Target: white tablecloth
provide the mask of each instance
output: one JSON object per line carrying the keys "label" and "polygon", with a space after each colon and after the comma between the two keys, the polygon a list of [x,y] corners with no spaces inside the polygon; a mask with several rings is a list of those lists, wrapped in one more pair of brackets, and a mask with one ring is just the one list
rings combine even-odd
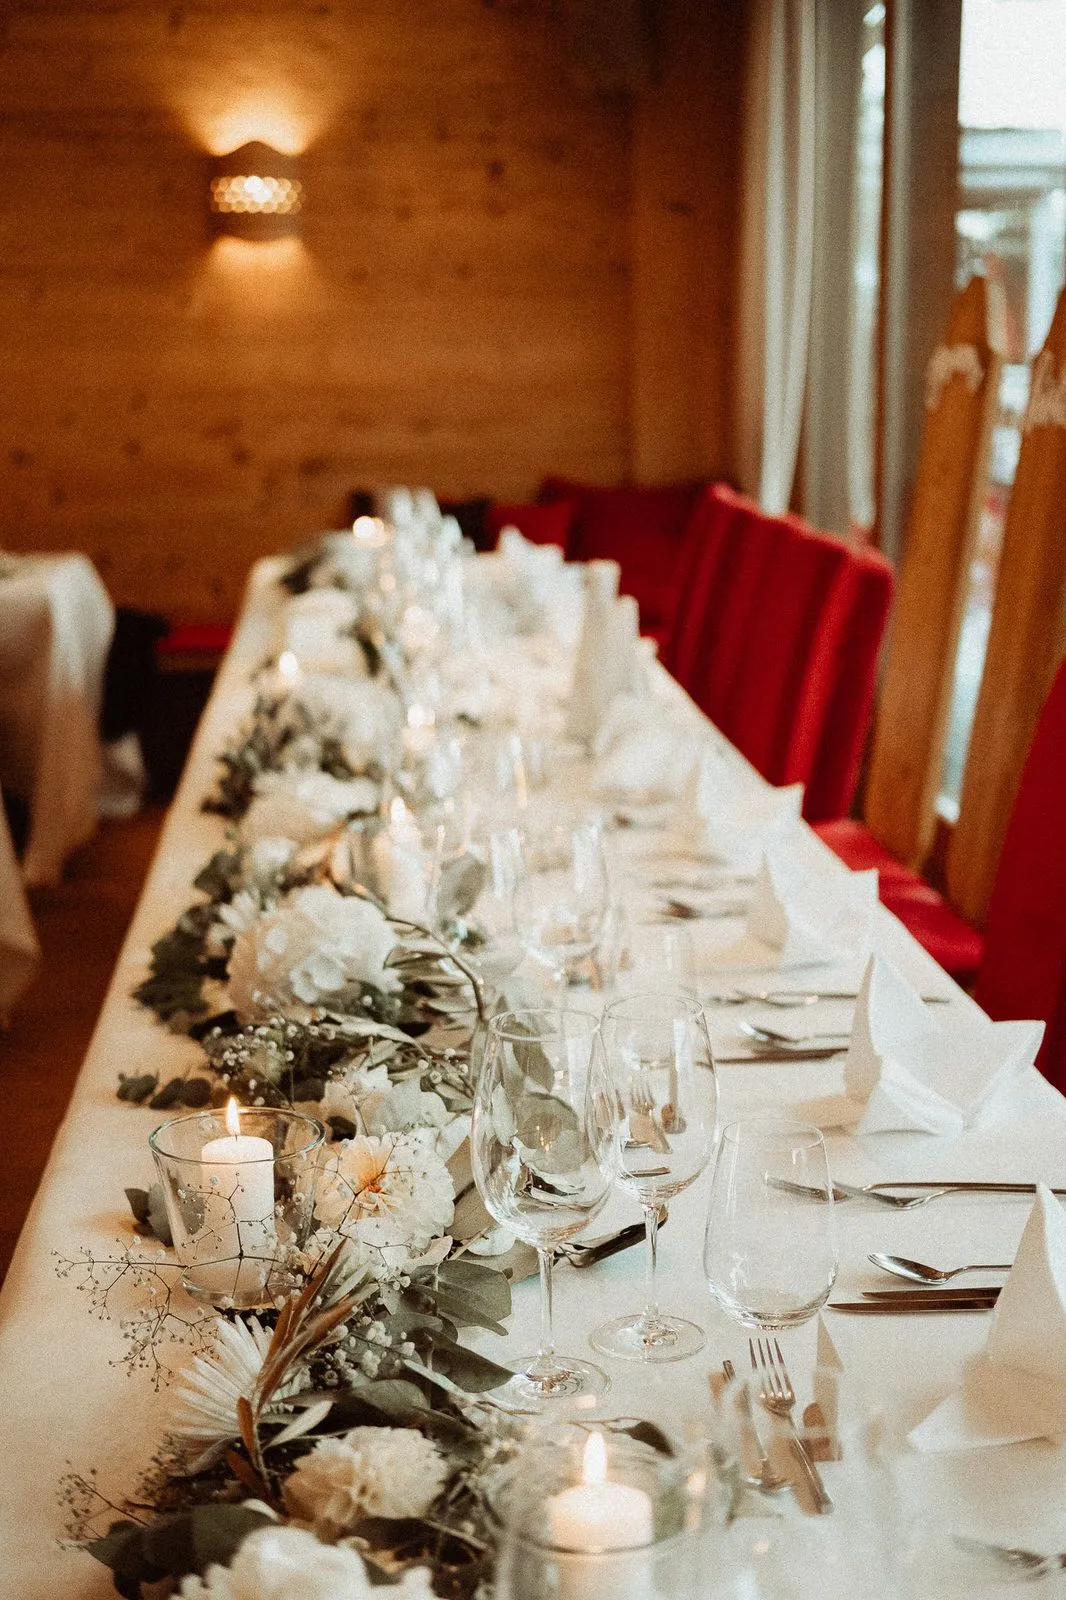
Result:
{"label": "white tablecloth", "polygon": [[101,766],[98,725],[104,670],[114,627],[114,608],[91,562],[80,554],[18,558],[16,570],[0,579],[0,784],[29,804],[32,825],[23,863],[24,880],[31,885],[57,882],[67,856],[91,835],[96,825]]}
{"label": "white tablecloth", "polygon": [[[172,1073],[198,1049],[158,1028],[128,997],[145,970],[146,950],[190,900],[190,880],[220,839],[221,825],[198,810],[214,776],[214,756],[251,701],[247,675],[270,647],[274,567],[264,562],[253,576],[244,616],[201,728],[77,1087],[0,1300],[0,1592],[1,1600],[49,1600],[111,1594],[110,1575],[83,1554],[60,1550],[55,1542],[65,1526],[55,1487],[66,1466],[99,1467],[101,1492],[126,1492],[153,1452],[168,1410],[165,1393],[155,1394],[147,1373],[132,1379],[112,1365],[122,1342],[114,1324],[93,1320],[72,1284],[57,1279],[52,1256],[129,1237],[121,1189],[152,1179],[146,1136],[158,1118],[148,1110],[123,1107],[113,1098],[117,1068]],[[965,1455],[921,1458],[903,1447],[901,1470],[910,1503],[953,1530],[1066,1550],[1066,1455],[1044,1443]],[[1008,1119],[991,1131],[935,1140],[923,1135],[829,1138],[835,1176],[859,1182],[881,1178],[973,1176],[1066,1183],[1066,1103],[1034,1070],[1014,1098]],[[700,1266],[707,1179],[674,1202],[661,1241],[662,1303],[699,1321],[709,1332],[704,1356],[658,1369],[612,1366],[616,1412],[659,1417],[669,1424],[700,1416],[707,1404],[706,1370],[726,1356],[746,1366],[746,1336],[711,1304]],[[964,1357],[980,1348],[988,1330],[985,1316],[853,1320],[829,1314],[847,1372],[885,1403],[897,1439],[956,1384]],[[915,1212],[897,1213],[856,1204],[839,1207],[840,1291],[847,1297],[874,1280],[865,1255],[875,1248],[943,1262],[1011,1259],[1029,1207],[1026,1199],[945,1199]],[[633,1250],[582,1275],[562,1266],[557,1274],[556,1306],[559,1347],[580,1354],[593,1324],[640,1304],[642,1253]],[[840,1088],[840,1065],[831,1063],[721,1067],[722,1113],[728,1118],[749,1108],[794,1104]],[[950,1005],[937,1008],[945,1025],[972,1006],[886,912],[878,912],[877,944],[922,988],[952,994]],[[538,1289],[532,1280],[517,1287],[512,1331],[505,1342],[483,1335],[494,1355],[526,1352],[535,1340]],[[665,676],[660,684],[665,714],[697,716]],[[805,845],[813,871],[842,870],[811,834]],[[635,878],[648,835],[618,836]],[[714,1013],[717,1043],[723,1043],[736,1017]],[[793,1338],[796,1358],[815,1333],[812,1325]]]}
{"label": "white tablecloth", "polygon": [[31,980],[39,962],[40,952],[3,807],[0,801],[0,1025]]}

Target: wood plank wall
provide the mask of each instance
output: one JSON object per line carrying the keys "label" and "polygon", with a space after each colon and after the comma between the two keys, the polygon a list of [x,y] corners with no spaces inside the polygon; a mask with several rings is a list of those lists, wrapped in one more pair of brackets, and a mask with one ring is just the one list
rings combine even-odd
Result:
{"label": "wood plank wall", "polygon": [[[601,93],[572,70],[561,0],[12,0],[0,25],[0,542],[15,548],[84,548],[97,563],[117,600],[192,618],[231,615],[250,560],[341,519],[351,487],[382,481],[428,482],[444,495],[528,496],[545,469],[616,482],[639,466],[729,471],[729,438],[676,450],[633,446],[634,328],[648,323],[642,309],[678,248],[689,253],[680,274],[690,296],[701,292],[691,248],[643,228],[641,287],[632,299],[635,115],[652,115],[670,72],[642,98]],[[257,136],[304,154],[307,207],[303,240],[259,246],[207,239],[204,159]],[[728,259],[736,133],[733,109],[720,95],[699,98],[714,166],[689,175],[703,187],[701,232],[716,232],[718,262]],[[702,390],[685,390],[713,418],[727,415],[727,366],[707,357],[729,349],[732,307],[716,277],[695,350]],[[742,48],[734,0],[716,11],[718,82]],[[676,49],[675,17],[700,13],[699,0],[667,0],[665,51]],[[643,338],[641,360],[662,363],[661,343]]]}

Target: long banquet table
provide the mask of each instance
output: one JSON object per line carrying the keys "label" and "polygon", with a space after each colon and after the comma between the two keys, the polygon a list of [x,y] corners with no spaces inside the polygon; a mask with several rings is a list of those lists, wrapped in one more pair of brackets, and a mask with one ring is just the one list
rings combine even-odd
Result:
{"label": "long banquet table", "polygon": [[[149,947],[192,899],[191,880],[221,839],[221,823],[199,808],[214,779],[214,757],[252,704],[251,676],[269,650],[278,598],[276,563],[261,562],[252,574],[239,627],[203,721],[76,1088],[0,1300],[0,1596],[15,1600],[111,1594],[110,1574],[85,1554],[60,1547],[66,1520],[56,1489],[67,1466],[99,1470],[99,1489],[119,1499],[149,1461],[166,1422],[167,1398],[143,1372],[130,1377],[116,1364],[122,1338],[114,1323],[95,1319],[71,1282],[57,1278],[55,1257],[130,1240],[122,1190],[152,1178],[146,1138],[159,1115],[115,1100],[117,1070],[159,1071],[165,1079],[199,1054],[194,1043],[164,1032],[129,996],[144,972]],[[847,1373],[884,1407],[900,1450],[899,1473],[907,1508],[947,1529],[1047,1549],[1066,1549],[1066,1453],[1045,1442],[950,1455],[918,1456],[903,1438],[958,1381],[964,1359],[979,1350],[987,1334],[988,1317],[851,1318],[830,1312],[826,1316]],[[856,1138],[838,1131],[828,1136],[834,1177],[859,1183],[888,1178],[971,1177],[1066,1183],[1066,1101],[1031,1070],[997,1126],[948,1139],[919,1134]],[[613,1364],[611,1401],[615,1411],[679,1423],[707,1407],[707,1370],[729,1355],[741,1370],[747,1362],[746,1335],[711,1303],[700,1265],[707,1176],[673,1204],[660,1246],[661,1301],[707,1328],[706,1352],[686,1362],[652,1369]],[[1030,1207],[1026,1198],[950,1197],[906,1214],[856,1202],[838,1207],[840,1270],[836,1297],[851,1298],[874,1280],[865,1255],[876,1248],[936,1262],[1011,1259]],[[640,1250],[616,1257],[585,1274],[560,1267],[555,1285],[558,1347],[580,1354],[593,1324],[636,1306],[643,1288]],[[723,1120],[767,1106],[796,1107],[841,1089],[838,1061],[719,1067]],[[945,1028],[973,1007],[888,913],[878,908],[875,943],[917,987],[951,997],[937,1012]],[[502,1359],[528,1349],[537,1323],[536,1283],[517,1286],[512,1329],[505,1343],[483,1333],[484,1347]],[[638,902],[649,834],[634,828],[612,840],[614,873]],[[666,716],[691,726],[694,737],[718,737],[663,673],[655,684]],[[827,874],[843,870],[808,831],[801,843],[810,871]],[[710,1011],[715,1044],[735,1042],[736,1012]],[[814,1324],[791,1337],[794,1368],[813,1360]],[[565,781],[579,793],[588,772],[572,768]],[[826,1006],[817,1016],[845,1022],[849,1011]],[[743,1014],[780,1023],[781,1014],[750,1008]],[[819,980],[858,977],[853,970],[819,973]],[[1007,1578],[980,1593],[1014,1592]],[[707,989],[724,986],[705,970]]]}

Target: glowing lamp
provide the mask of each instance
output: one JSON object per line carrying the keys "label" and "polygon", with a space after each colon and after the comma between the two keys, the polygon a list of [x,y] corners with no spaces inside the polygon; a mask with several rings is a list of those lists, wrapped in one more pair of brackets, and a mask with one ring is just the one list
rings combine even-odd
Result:
{"label": "glowing lamp", "polygon": [[304,187],[299,175],[299,158],[281,154],[259,140],[245,144],[228,155],[212,159],[209,192],[209,209],[214,232],[249,240],[273,240],[300,232],[304,199]]}

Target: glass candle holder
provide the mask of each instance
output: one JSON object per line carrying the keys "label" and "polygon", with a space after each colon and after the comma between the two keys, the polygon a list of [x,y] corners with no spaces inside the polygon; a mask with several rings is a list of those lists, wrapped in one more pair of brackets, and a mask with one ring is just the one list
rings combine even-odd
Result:
{"label": "glass candle holder", "polygon": [[686,1449],[670,1454],[650,1441],[658,1431],[648,1429],[643,1438],[622,1430],[642,1427],[631,1421],[583,1424],[575,1422],[539,1433],[518,1457],[497,1500],[504,1522],[495,1592],[496,1600],[687,1600],[699,1593],[701,1529],[715,1498],[717,1484],[704,1449]]}
{"label": "glass candle holder", "polygon": [[232,1100],[227,1111],[197,1112],[166,1121],[150,1135],[149,1143],[160,1177],[167,1214],[185,1288],[195,1298],[221,1308],[256,1309],[272,1303],[285,1249],[305,1242],[312,1222],[319,1153],[325,1140],[325,1129],[315,1118],[282,1109],[238,1109]]}

